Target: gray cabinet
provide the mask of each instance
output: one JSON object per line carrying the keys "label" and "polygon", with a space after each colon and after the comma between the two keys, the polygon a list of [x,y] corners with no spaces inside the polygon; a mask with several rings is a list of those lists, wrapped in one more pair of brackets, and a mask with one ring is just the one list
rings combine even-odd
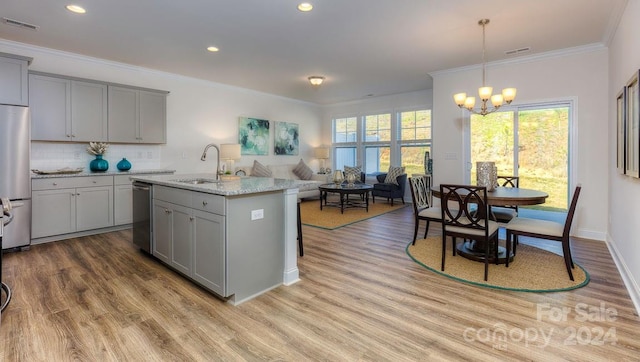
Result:
{"label": "gray cabinet", "polygon": [[152,217],[153,230],[152,253],[155,257],[167,264],[169,264],[171,259],[171,243],[173,238],[172,217],[172,204],[159,200],[155,199],[153,200]]}
{"label": "gray cabinet", "polygon": [[171,267],[219,295],[226,296],[225,283],[226,271],[224,197],[220,196],[158,186],[154,186],[153,213],[154,228],[153,255]]}
{"label": "gray cabinet", "polygon": [[116,86],[109,86],[109,142],[137,143],[166,143],[166,92],[155,92]]}
{"label": "gray cabinet", "polygon": [[94,177],[56,178],[36,179],[32,181],[32,239],[113,226],[113,177]]}
{"label": "gray cabinet", "polygon": [[24,106],[28,106],[28,83],[27,76],[28,66],[31,58],[4,53],[0,53],[0,104],[7,104]]}
{"label": "gray cabinet", "polygon": [[55,141],[75,141],[79,142],[100,141],[107,141],[107,88],[105,84],[81,81],[35,73],[29,75],[29,89],[32,129],[32,140]]}

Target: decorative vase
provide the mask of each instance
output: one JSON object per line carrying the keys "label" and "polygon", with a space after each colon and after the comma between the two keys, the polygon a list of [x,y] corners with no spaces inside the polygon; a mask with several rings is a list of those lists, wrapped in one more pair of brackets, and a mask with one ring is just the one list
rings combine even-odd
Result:
{"label": "decorative vase", "polygon": [[346,178],[349,187],[353,187],[354,184],[356,180],[356,175],[353,173],[348,173]]}
{"label": "decorative vase", "polygon": [[121,171],[127,171],[131,169],[131,163],[125,158],[124,158],[119,162],[117,164],[117,169]]}
{"label": "decorative vase", "polygon": [[336,170],[333,177],[333,182],[337,185],[341,184],[344,180],[344,175],[342,171],[340,170]]}
{"label": "decorative vase", "polygon": [[487,189],[487,191],[493,191],[497,182],[497,169],[494,162],[477,162],[476,164],[477,186],[485,186]]}
{"label": "decorative vase", "polygon": [[94,172],[103,172],[107,170],[109,166],[108,161],[103,159],[103,155],[95,155],[96,158],[90,162],[90,170]]}

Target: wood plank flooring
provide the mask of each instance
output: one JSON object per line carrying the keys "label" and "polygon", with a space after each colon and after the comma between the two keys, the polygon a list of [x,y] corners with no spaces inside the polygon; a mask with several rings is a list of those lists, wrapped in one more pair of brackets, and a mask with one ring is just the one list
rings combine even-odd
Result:
{"label": "wood plank flooring", "polygon": [[[557,360],[624,361],[640,360],[640,321],[604,242],[573,240],[574,259],[591,273],[591,283],[584,288],[562,293],[528,293],[493,290],[464,284],[437,275],[415,264],[404,252],[412,236],[413,220],[410,207],[332,231],[303,226],[305,255],[299,259],[301,281],[289,287],[282,286],[255,299],[235,307],[223,302],[135,249],[130,242],[130,230],[32,246],[31,251],[4,254],[3,277],[13,290],[13,299],[2,316],[0,328],[0,361],[255,361],[272,360],[295,361],[320,360],[330,361],[511,360],[553,361]],[[430,233],[438,236],[439,226],[433,225]],[[607,317],[601,309],[618,315]]]}

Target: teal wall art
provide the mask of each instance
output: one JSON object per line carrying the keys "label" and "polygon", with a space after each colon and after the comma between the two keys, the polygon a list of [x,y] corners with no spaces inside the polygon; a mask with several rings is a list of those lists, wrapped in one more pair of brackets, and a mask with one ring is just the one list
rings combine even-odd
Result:
{"label": "teal wall art", "polygon": [[238,141],[241,146],[241,155],[268,155],[269,141],[269,134],[270,122],[266,120],[244,117],[240,117],[239,122],[239,130]]}
{"label": "teal wall art", "polygon": [[274,147],[274,155],[299,155],[299,126],[297,123],[275,122]]}

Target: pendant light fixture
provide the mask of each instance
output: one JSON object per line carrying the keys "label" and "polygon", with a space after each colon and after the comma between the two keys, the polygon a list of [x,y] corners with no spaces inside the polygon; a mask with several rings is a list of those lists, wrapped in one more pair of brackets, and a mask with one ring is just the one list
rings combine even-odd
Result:
{"label": "pendant light fixture", "polygon": [[[474,109],[476,100],[475,97],[467,97],[467,93],[458,93],[454,95],[454,101],[460,108],[464,108],[474,114],[485,116],[498,110],[504,103],[509,104],[513,101],[516,95],[516,88],[507,88],[503,89],[501,94],[492,95],[493,89],[492,87],[486,86],[486,72],[485,49],[485,27],[491,21],[488,19],[482,19],[478,21],[478,25],[482,26],[483,31],[482,58],[482,86],[478,90],[479,97],[482,103],[479,110]],[[490,99],[493,106],[492,110],[488,108],[487,103]]]}

